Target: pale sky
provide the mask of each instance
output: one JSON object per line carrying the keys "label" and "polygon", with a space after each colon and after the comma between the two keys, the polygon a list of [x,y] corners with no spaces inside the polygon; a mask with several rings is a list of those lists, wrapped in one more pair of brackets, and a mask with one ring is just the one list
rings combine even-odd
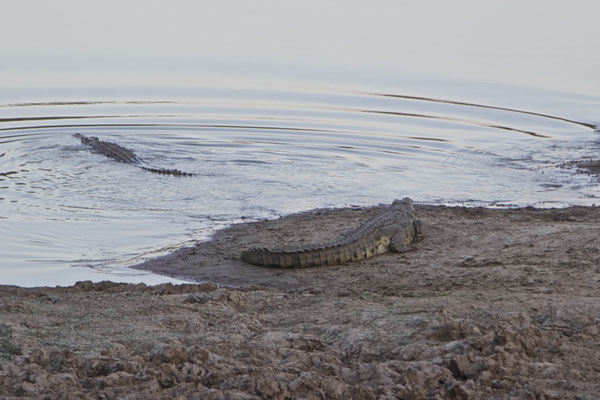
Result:
{"label": "pale sky", "polygon": [[72,0],[47,1],[3,1],[0,6],[0,85],[66,84],[76,77],[91,84],[102,84],[113,79],[144,84],[148,79],[219,74],[267,78],[274,76],[308,81],[332,78],[338,72],[346,78],[384,75],[391,77],[416,75],[444,80],[504,83],[535,86],[553,90],[600,95],[600,58],[597,19],[600,14],[600,3],[592,0],[571,2],[559,1],[389,1],[203,1],[106,0],[99,2]]}

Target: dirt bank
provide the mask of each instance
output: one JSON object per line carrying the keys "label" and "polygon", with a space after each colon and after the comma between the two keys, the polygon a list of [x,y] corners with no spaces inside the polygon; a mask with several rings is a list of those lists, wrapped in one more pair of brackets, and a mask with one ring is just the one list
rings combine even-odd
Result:
{"label": "dirt bank", "polygon": [[275,221],[238,225],[217,233],[212,241],[143,264],[138,267],[172,276],[229,284],[237,288],[220,288],[213,284],[147,286],[84,282],[68,288],[33,288],[0,287],[0,398],[252,399],[256,398],[409,399],[595,399],[600,391],[600,270],[600,208],[492,210],[419,206],[416,211],[425,224],[425,238],[409,253],[383,255],[361,263],[299,270],[274,270],[247,265],[238,260],[240,250],[252,246],[269,246],[328,238],[360,223],[378,210],[326,210],[292,216]]}

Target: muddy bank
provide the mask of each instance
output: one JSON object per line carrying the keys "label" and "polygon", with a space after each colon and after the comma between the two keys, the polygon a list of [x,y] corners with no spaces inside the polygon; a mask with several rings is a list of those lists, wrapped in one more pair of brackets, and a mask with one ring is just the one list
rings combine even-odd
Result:
{"label": "muddy bank", "polygon": [[[235,225],[216,233],[211,241],[198,244],[194,247],[184,248],[164,257],[154,259],[134,267],[173,277],[201,282],[212,282],[232,286],[264,286],[288,290],[321,289],[357,292],[372,290],[380,292],[389,286],[391,290],[420,287],[412,284],[425,281],[444,286],[443,280],[452,280],[463,286],[470,286],[478,268],[463,268],[467,265],[476,266],[480,264],[501,266],[516,279],[535,275],[535,270],[508,267],[518,262],[527,262],[529,266],[540,265],[540,258],[546,258],[554,264],[560,260],[571,263],[579,256],[574,249],[584,246],[583,240],[590,249],[599,244],[594,230],[600,217],[600,208],[573,207],[568,209],[546,210],[530,208],[507,210],[416,205],[417,216],[424,224],[423,240],[414,245],[414,250],[404,254],[388,253],[358,263],[336,266],[289,270],[269,269],[248,264],[239,259],[241,250],[252,247],[277,247],[305,245],[329,241],[381,212],[387,206],[364,209],[325,209],[285,217],[277,220]],[[503,268],[483,270],[500,272]]]}
{"label": "muddy bank", "polygon": [[383,255],[361,263],[290,271],[253,267],[238,260],[240,250],[247,247],[298,243],[298,238],[328,238],[362,222],[379,210],[326,210],[287,217],[274,221],[238,225],[217,233],[212,241],[139,266],[153,271],[174,276],[239,286],[225,289],[212,284],[155,286],[84,282],[68,288],[32,288],[0,287],[0,398],[258,399],[263,398],[402,399],[594,399],[600,391],[600,254],[600,208],[493,210],[418,206],[416,211],[425,224],[423,240],[409,253]]}

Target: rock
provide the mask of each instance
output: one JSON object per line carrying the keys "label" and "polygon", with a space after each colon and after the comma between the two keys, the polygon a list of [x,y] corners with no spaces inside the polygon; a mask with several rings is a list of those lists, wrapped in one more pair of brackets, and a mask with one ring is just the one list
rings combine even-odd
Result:
{"label": "rock", "polygon": [[433,325],[433,338],[446,342],[459,341],[467,337],[470,333],[470,329],[461,322],[450,319],[446,316],[447,321]]}
{"label": "rock", "polygon": [[275,394],[279,392],[279,387],[277,383],[273,380],[268,378],[261,377],[256,380],[256,389],[255,387],[256,392],[264,398],[274,398]]}
{"label": "rock", "polygon": [[494,360],[502,367],[510,369],[514,367],[516,360],[515,356],[505,351],[501,350],[499,350],[493,357]]}
{"label": "rock", "polygon": [[466,388],[462,383],[456,382],[449,387],[447,391],[447,395],[448,399],[455,400],[468,400],[473,398],[473,391]]}
{"label": "rock", "polygon": [[18,394],[30,396],[37,394],[41,394],[39,389],[38,386],[30,382],[23,382],[17,390]]}
{"label": "rock", "polygon": [[562,398],[558,392],[554,390],[546,389],[544,389],[540,395],[537,397],[541,400],[558,400]]}
{"label": "rock", "polygon": [[185,362],[181,368],[178,374],[178,380],[183,381],[198,381],[199,377],[201,373],[201,367],[196,364]]}
{"label": "rock", "polygon": [[119,359],[127,359],[130,355],[130,353],[126,346],[119,343],[111,343],[109,347],[105,348],[101,353],[102,355]]}
{"label": "rock", "polygon": [[231,304],[237,307],[242,307],[246,305],[246,296],[241,292],[237,290],[225,289],[218,289],[210,294],[211,299],[217,301],[226,302]]}
{"label": "rock", "polygon": [[227,399],[230,400],[257,400],[262,398],[247,393],[234,391],[229,391],[227,394]]}
{"label": "rock", "polygon": [[187,357],[186,352],[182,345],[175,343],[164,345],[158,345],[154,347],[151,351],[150,356],[152,361],[155,362],[166,363],[181,364],[186,361]]}
{"label": "rock", "polygon": [[48,364],[50,360],[50,354],[60,351],[55,347],[41,347],[39,348],[34,348],[30,353],[28,357],[29,362],[38,364],[45,368]]}
{"label": "rock", "polygon": [[483,386],[487,387],[491,387],[493,379],[493,375],[491,371],[487,370],[484,370],[480,375],[478,379],[478,382]]}
{"label": "rock", "polygon": [[57,374],[52,374],[48,376],[48,380],[49,384],[53,386],[64,387],[76,387],[78,384],[78,379],[75,374],[69,373],[61,373]]}
{"label": "rock", "polygon": [[208,303],[210,297],[203,293],[198,294],[194,293],[196,294],[191,294],[186,297],[183,302],[186,303],[190,303],[203,304]]}
{"label": "rock", "polygon": [[198,304],[205,304],[209,302],[218,302],[227,303],[237,307],[244,307],[246,304],[246,296],[241,292],[236,290],[219,288],[211,292],[190,294],[183,302],[185,303]]}
{"label": "rock", "polygon": [[403,385],[413,387],[423,387],[425,383],[426,377],[424,373],[414,368],[410,368],[403,376]]}
{"label": "rock", "polygon": [[460,355],[452,358],[449,364],[449,369],[456,379],[464,379],[475,378],[479,373],[481,369],[479,363],[474,360],[472,356],[464,354],[466,355]]}
{"label": "rock", "polygon": [[162,388],[170,388],[174,386],[177,382],[176,381],[177,368],[173,364],[163,363],[160,367],[156,378],[158,382]]}
{"label": "rock", "polygon": [[398,399],[413,400],[419,400],[428,398],[427,393],[424,388],[417,386],[406,385],[406,386],[399,385],[394,388]]}
{"label": "rock", "polygon": [[202,365],[208,361],[210,356],[208,351],[207,351],[203,348],[199,346],[194,346],[189,352],[188,361],[194,363],[198,365]]}
{"label": "rock", "polygon": [[48,374],[44,372],[40,372],[35,374],[30,375],[29,380],[30,382],[35,384],[37,385],[44,386],[48,384]]}
{"label": "rock", "polygon": [[99,387],[102,388],[118,386],[124,386],[133,384],[135,379],[133,375],[123,371],[119,371],[121,372],[116,372],[104,377],[95,378]]}
{"label": "rock", "polygon": [[316,350],[321,350],[325,347],[323,343],[319,340],[315,338],[307,337],[299,337],[291,340],[291,347],[297,349],[309,352],[312,352]]}

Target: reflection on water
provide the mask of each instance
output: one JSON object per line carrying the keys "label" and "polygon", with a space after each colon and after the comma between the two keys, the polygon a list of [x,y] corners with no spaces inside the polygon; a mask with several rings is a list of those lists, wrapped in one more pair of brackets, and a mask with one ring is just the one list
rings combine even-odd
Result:
{"label": "reflection on water", "polygon": [[[303,2],[161,2],[104,0],[96,3],[56,0],[36,3],[35,13],[28,2],[4,2],[0,19],[0,99],[0,282],[27,285],[68,284],[80,279],[169,280],[152,276],[133,276],[124,266],[209,236],[216,229],[236,221],[268,218],[316,207],[377,204],[408,195],[423,203],[497,206],[530,205],[545,207],[598,203],[597,177],[576,173],[577,160],[598,160],[600,92],[597,20],[600,3],[584,0],[576,7],[564,1],[480,2],[469,0],[446,2]],[[153,167],[190,171],[196,175],[187,179],[153,174],[90,152],[72,135],[77,133],[109,140],[130,149]]]}
{"label": "reflection on water", "polygon": [[[16,103],[0,105],[0,186],[2,283],[35,284],[70,283],[75,277],[97,279],[106,271],[112,279],[149,281],[152,277],[136,277],[124,267],[207,237],[216,229],[237,221],[270,218],[312,208],[385,203],[406,196],[425,203],[500,206],[536,205],[541,207],[597,204],[600,193],[593,178],[559,167],[569,160],[589,158],[599,149],[595,123],[568,118],[569,113],[539,112],[457,100],[348,91],[305,91],[274,87],[245,88],[242,96],[236,88],[210,88],[210,95],[162,100],[88,100]],[[132,150],[151,166],[194,172],[194,177],[184,178],[154,174],[88,151],[73,134],[94,135]]]}

